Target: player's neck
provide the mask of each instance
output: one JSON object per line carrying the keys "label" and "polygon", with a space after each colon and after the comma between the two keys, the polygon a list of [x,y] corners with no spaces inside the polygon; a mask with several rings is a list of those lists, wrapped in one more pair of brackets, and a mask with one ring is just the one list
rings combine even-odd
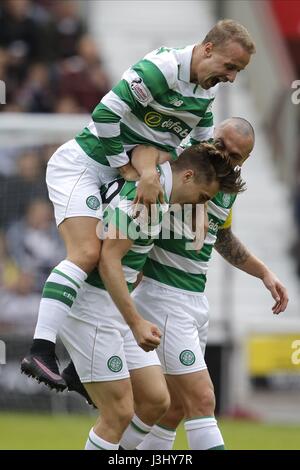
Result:
{"label": "player's neck", "polygon": [[182,182],[177,173],[178,172],[173,171],[172,174],[173,181],[172,182],[172,188],[170,196],[170,203],[172,204],[176,204],[176,203],[180,204],[181,203],[182,195]]}

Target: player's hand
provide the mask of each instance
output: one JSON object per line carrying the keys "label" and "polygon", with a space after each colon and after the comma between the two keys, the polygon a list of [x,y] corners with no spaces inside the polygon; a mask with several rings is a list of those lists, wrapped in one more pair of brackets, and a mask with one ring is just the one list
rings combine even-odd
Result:
{"label": "player's hand", "polygon": [[164,202],[164,195],[162,187],[160,183],[159,176],[156,171],[142,175],[138,184],[137,189],[136,196],[133,202],[133,204],[137,206],[141,204],[145,205],[149,211],[152,205],[156,205],[158,199],[161,204],[165,203]]}
{"label": "player's hand", "polygon": [[135,181],[139,180],[140,177],[139,174],[133,166],[129,163],[127,163],[127,164],[123,166],[118,168],[119,172],[122,177],[123,178],[128,181]]}
{"label": "player's hand", "polygon": [[284,312],[287,306],[289,300],[287,290],[284,286],[274,274],[270,270],[263,276],[262,280],[267,289],[271,292],[271,294],[275,301],[275,303],[272,308],[273,314],[277,315],[282,312]]}
{"label": "player's hand", "polygon": [[138,345],[146,352],[152,351],[158,347],[160,343],[161,333],[157,326],[143,319],[141,319],[133,326],[131,328]]}

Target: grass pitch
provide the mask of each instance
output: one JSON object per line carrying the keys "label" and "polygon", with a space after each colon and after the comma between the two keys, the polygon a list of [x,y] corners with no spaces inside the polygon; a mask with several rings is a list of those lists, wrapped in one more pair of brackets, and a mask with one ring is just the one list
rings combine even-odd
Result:
{"label": "grass pitch", "polygon": [[[70,415],[45,415],[1,413],[0,418],[0,449],[20,450],[27,449],[35,450],[44,449],[54,450],[73,449],[83,449],[88,432],[95,420],[94,416]],[[276,425],[263,424],[246,421],[235,421],[220,419],[219,423],[227,448],[232,450],[247,449],[257,450],[300,449],[300,426]],[[177,434],[175,449],[182,450],[188,448],[183,427],[181,426]]]}

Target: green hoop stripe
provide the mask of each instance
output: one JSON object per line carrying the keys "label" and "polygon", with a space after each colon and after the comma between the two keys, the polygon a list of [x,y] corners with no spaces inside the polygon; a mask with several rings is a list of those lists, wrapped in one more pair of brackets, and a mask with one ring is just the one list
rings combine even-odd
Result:
{"label": "green hoop stripe", "polygon": [[134,429],[141,433],[145,435],[149,433],[149,431],[145,431],[138,427],[135,423],[131,421],[131,424]]}
{"label": "green hoop stripe", "polygon": [[90,435],[88,438],[91,444],[98,448],[98,449],[103,450],[107,450],[103,448],[95,443],[90,437]]}
{"label": "green hoop stripe", "polygon": [[93,111],[92,116],[93,121],[97,123],[118,123],[120,120],[120,116],[115,113],[108,107],[102,103],[100,102]]}
{"label": "green hoop stripe", "polygon": [[55,268],[55,269],[52,270],[52,272],[57,274],[65,278],[75,285],[78,288],[80,288],[80,285],[70,277],[62,272]]}
{"label": "green hoop stripe", "polygon": [[69,306],[70,307],[72,306],[75,299],[76,299],[77,293],[76,291],[68,286],[66,286],[52,282],[46,282],[42,295],[43,298],[54,299],[52,300],[57,300]]}
{"label": "green hoop stripe", "polygon": [[186,422],[194,420],[207,419],[215,419],[215,416],[196,416],[194,417],[185,419],[184,421]]}
{"label": "green hoop stripe", "polygon": [[156,424],[157,427],[161,428],[170,432],[176,432],[176,428],[167,427],[167,426],[160,424]]}

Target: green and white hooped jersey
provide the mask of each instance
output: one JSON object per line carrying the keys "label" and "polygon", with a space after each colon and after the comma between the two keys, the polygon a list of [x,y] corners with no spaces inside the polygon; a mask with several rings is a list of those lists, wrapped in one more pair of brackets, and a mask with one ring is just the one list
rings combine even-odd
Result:
{"label": "green and white hooped jersey", "polygon": [[119,167],[126,164],[129,160],[124,148],[128,149],[139,144],[146,144],[153,145],[171,153],[177,159],[176,147],[190,134],[190,140],[192,144],[212,138],[213,128],[213,115],[210,109],[219,85],[206,90],[190,82],[190,70],[192,54],[194,45],[186,47],[174,49],[162,47],[148,54],[125,72],[121,80],[101,101],[92,113],[92,120],[89,124],[75,139],[88,156],[102,164],[114,167]]}
{"label": "green and white hooped jersey", "polygon": [[213,247],[216,241],[219,228],[224,224],[230,212],[230,210],[236,198],[236,195],[231,195],[220,192],[208,203],[208,208],[209,226],[207,235],[204,241],[204,244],[200,252],[187,249],[187,244],[192,240],[187,238],[175,239],[163,239],[161,235],[154,243],[154,246],[150,253],[143,269],[144,276],[160,283],[171,287],[175,289],[198,293],[204,292],[205,288],[208,264],[212,254]]}
{"label": "green and white hooped jersey", "polygon": [[[137,183],[124,181],[123,179],[118,179],[104,186],[101,191],[104,203],[108,204],[104,211],[104,226],[109,224],[113,226],[127,238],[132,239],[134,243],[129,251],[122,259],[123,272],[130,292],[137,280],[138,274],[142,271],[148,255],[153,246],[154,239],[159,237],[163,215],[168,211],[169,205],[167,202],[161,204],[157,203],[157,211],[149,217],[144,217],[142,214],[137,217],[133,215],[133,201],[136,195]],[[172,188],[172,172],[170,164],[168,162],[158,166],[158,170],[160,174],[160,180],[165,193],[165,201],[169,201]],[[86,282],[96,287],[106,289],[96,268],[88,277]]]}

